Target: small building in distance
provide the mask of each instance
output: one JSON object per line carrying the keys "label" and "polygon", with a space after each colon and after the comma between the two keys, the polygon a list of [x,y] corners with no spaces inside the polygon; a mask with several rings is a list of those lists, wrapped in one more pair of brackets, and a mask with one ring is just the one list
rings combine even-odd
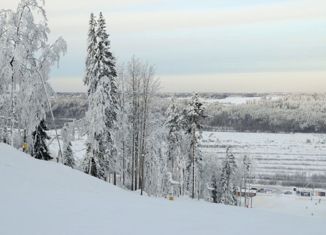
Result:
{"label": "small building in distance", "polygon": [[326,197],[326,190],[324,189],[296,189],[296,195],[304,197],[309,197],[313,196],[322,197]]}
{"label": "small building in distance", "polygon": [[257,192],[256,190],[252,190],[246,189],[248,190],[242,189],[241,188],[241,193],[239,189],[236,193],[236,195],[239,197],[249,197],[251,198],[256,196],[257,195],[256,191]]}
{"label": "small building in distance", "polygon": [[315,192],[315,196],[322,197],[326,197],[326,190],[316,190]]}

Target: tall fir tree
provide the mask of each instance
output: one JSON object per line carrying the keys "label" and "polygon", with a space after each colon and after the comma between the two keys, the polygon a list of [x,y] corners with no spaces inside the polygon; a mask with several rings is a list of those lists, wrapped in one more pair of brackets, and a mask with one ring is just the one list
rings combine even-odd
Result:
{"label": "tall fir tree", "polygon": [[199,98],[199,94],[195,93],[192,98],[187,110],[184,112],[185,118],[184,118],[186,127],[185,127],[188,134],[191,135],[190,157],[188,167],[187,167],[190,171],[188,174],[189,178],[188,182],[191,183],[191,197],[195,199],[196,184],[196,180],[198,181],[195,176],[196,174],[196,162],[198,162],[198,160],[196,156],[198,141],[201,135],[201,128],[202,130],[201,122],[203,118],[205,118],[203,105],[200,101]]}
{"label": "tall fir tree", "polygon": [[92,171],[97,178],[105,179],[107,171],[115,173],[116,172],[117,154],[113,136],[115,131],[118,108],[118,94],[116,82],[117,73],[115,67],[115,59],[111,52],[109,37],[106,31],[106,22],[101,12],[98,20],[96,24],[93,14],[91,15],[89,35],[89,39],[88,54],[86,62],[86,77],[84,80],[85,84],[88,85],[88,96],[89,108],[87,112],[87,118],[89,123],[88,134],[88,141],[91,149],[87,157],[92,158],[88,161],[90,165],[86,168],[97,170]]}
{"label": "tall fir tree", "polygon": [[46,131],[48,130],[45,123],[44,118],[36,128],[36,130],[32,133],[33,139],[33,147],[32,156],[36,158],[37,159],[47,160],[51,160],[52,158],[49,153],[48,146],[47,148],[46,140],[48,140],[51,138],[47,135]]}
{"label": "tall fir tree", "polygon": [[220,189],[219,202],[228,205],[237,205],[236,191],[235,176],[236,171],[237,167],[234,156],[231,152],[230,147],[228,147],[226,153],[226,157],[223,162],[222,167],[221,177],[220,184]]}

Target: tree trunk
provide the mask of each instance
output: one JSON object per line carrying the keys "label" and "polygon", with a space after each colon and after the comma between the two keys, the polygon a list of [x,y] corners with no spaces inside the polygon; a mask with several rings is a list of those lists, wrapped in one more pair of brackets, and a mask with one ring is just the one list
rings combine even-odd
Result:
{"label": "tree trunk", "polygon": [[134,131],[133,129],[132,140],[132,160],[131,158],[132,162],[132,166],[131,173],[132,175],[131,190],[134,191],[134,181],[135,173],[134,175],[135,167],[134,165],[135,161],[135,140]]}
{"label": "tree trunk", "polygon": [[143,195],[144,186],[145,178],[144,180],[145,162],[145,146],[146,128],[147,123],[148,107],[148,82],[149,81],[145,80],[144,93],[144,106],[143,117],[142,136],[142,141],[141,148],[142,146],[141,155],[142,159],[141,168],[141,195]]}
{"label": "tree trunk", "polygon": [[14,56],[10,62],[11,67],[12,71],[11,80],[11,125],[10,130],[11,132],[11,136],[10,143],[12,147],[14,144],[14,128],[15,116],[14,99],[14,70],[13,66],[14,60]]}
{"label": "tree trunk", "polygon": [[116,172],[114,172],[113,175],[113,184],[116,185],[117,185],[117,179]]}
{"label": "tree trunk", "polygon": [[123,148],[123,151],[122,149],[123,154],[122,159],[122,183],[125,187],[125,167],[126,169],[125,162],[125,142],[124,139],[122,144]]}
{"label": "tree trunk", "polygon": [[195,124],[193,124],[192,129],[192,197],[194,200],[195,196],[195,140],[196,142],[195,137],[196,139],[195,132]]}
{"label": "tree trunk", "polygon": [[[136,75],[132,74],[132,169],[131,171],[132,175],[131,190],[134,191],[135,189],[135,162],[136,148],[135,144],[136,140],[136,97],[135,76]],[[134,66],[132,66],[133,71],[134,70]]]}

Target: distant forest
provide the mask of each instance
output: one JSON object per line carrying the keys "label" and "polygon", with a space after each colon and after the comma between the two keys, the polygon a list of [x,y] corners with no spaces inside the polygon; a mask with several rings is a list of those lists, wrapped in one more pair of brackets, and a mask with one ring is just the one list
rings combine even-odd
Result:
{"label": "distant forest", "polygon": [[214,103],[207,106],[207,112],[209,116],[206,120],[206,126],[237,131],[264,132],[291,132],[314,133],[326,133],[326,95],[318,94],[313,94],[311,95],[290,95],[282,96],[278,99],[263,99],[240,105],[225,105]]}
{"label": "distant forest", "polygon": [[[252,101],[240,105],[220,104],[217,100],[229,97],[235,95],[230,93],[205,93],[200,95],[204,100],[211,99],[211,102],[205,103],[207,117],[204,124],[206,130],[236,131],[245,132],[283,132],[287,133],[291,132],[314,133],[326,133],[326,94],[280,94],[274,96],[278,99],[265,98],[268,97],[273,97],[273,94],[236,94],[235,96],[250,97],[262,97],[261,99]],[[57,118],[56,123],[56,127],[62,127],[64,122],[83,118],[87,109],[87,102],[85,94],[79,93],[59,93],[52,101],[54,114]],[[191,93],[162,93],[159,98],[165,98],[166,104],[162,106],[168,106],[170,97],[174,97],[182,104],[186,98],[190,98]],[[50,127],[54,128],[49,119]]]}

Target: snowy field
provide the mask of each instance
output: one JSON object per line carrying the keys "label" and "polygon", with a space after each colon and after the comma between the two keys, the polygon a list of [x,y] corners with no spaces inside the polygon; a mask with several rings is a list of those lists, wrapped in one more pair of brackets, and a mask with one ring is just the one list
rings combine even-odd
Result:
{"label": "snowy field", "polygon": [[[196,234],[214,234],[229,235],[240,234],[263,235],[287,234],[292,235],[323,234],[325,226],[325,219],[318,216],[285,214],[273,209],[249,209],[225,206],[188,199],[179,199],[175,201],[170,201],[163,199],[143,197],[131,192],[125,191],[75,170],[52,162],[47,162],[34,159],[4,144],[0,144],[0,183],[1,187],[0,202],[0,234],[20,235],[25,234],[37,235],[84,234],[141,234],[145,235],[160,234],[185,234],[189,235]],[[290,209],[293,201],[283,197],[280,206],[286,205]],[[261,198],[256,204],[263,203],[268,200]]]}
{"label": "snowy field", "polygon": [[[242,157],[246,155],[252,158],[255,164],[255,170],[257,174],[263,173],[268,174],[282,173],[287,174],[306,173],[308,176],[314,174],[325,174],[326,170],[326,134],[313,134],[297,133],[293,134],[271,133],[257,133],[235,132],[211,132],[203,131],[200,145],[204,157],[222,160],[225,156],[226,147],[231,147],[232,152],[238,157]],[[74,139],[72,142],[73,151],[77,160],[81,159],[85,153],[85,136]],[[52,130],[47,133],[51,136],[50,149],[52,156],[57,156],[58,152],[58,144],[55,138],[55,132]],[[59,137],[60,138],[60,130]]]}
{"label": "snowy field", "polygon": [[[269,96],[255,96],[251,97],[239,96],[229,96],[225,98],[219,98],[221,99],[215,98],[202,98],[199,100],[205,104],[218,103],[226,105],[239,105],[248,103],[256,101],[259,101],[263,99],[276,100],[280,99],[282,96],[271,95]],[[177,99],[181,100],[189,100],[192,98],[190,97],[184,97],[180,98]]]}
{"label": "snowy field", "polygon": [[229,145],[237,158],[242,157],[246,155],[253,159],[254,163],[254,174],[258,177],[259,175],[292,174],[305,174],[308,176],[315,174],[325,174],[326,170],[326,134],[283,134],[261,133],[226,132],[203,132],[203,137],[201,141],[203,156],[209,158],[221,160],[225,157],[226,149]]}
{"label": "snowy field", "polygon": [[[309,176],[316,174],[326,175],[326,134],[301,134],[303,133],[289,134],[259,133],[227,132],[203,132],[201,143],[201,150],[203,157],[212,160],[221,162],[225,156],[226,149],[229,145],[236,158],[240,158],[246,155],[252,159],[254,168],[253,173],[256,179],[261,179],[267,176],[284,175],[295,175],[297,174]],[[85,154],[85,137],[72,141],[72,148],[77,162],[81,161]],[[58,145],[53,131],[49,131],[52,138],[50,149],[52,156],[57,156],[58,152]]]}
{"label": "snowy field", "polygon": [[232,96],[221,99],[202,99],[202,102],[207,103],[213,103],[218,102],[216,103],[226,104],[235,105],[244,104],[249,102],[258,101],[262,99],[262,97],[249,97],[235,96]]}

